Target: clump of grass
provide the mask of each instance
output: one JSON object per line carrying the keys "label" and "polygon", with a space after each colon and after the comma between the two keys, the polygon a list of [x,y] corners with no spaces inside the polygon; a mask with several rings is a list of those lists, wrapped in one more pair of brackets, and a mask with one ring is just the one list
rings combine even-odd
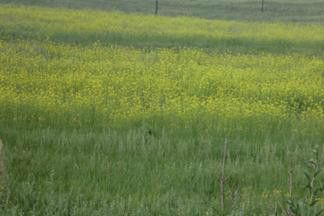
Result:
{"label": "clump of grass", "polygon": [[313,157],[309,160],[306,163],[304,174],[306,179],[306,184],[304,187],[304,196],[301,198],[296,198],[290,197],[287,202],[287,208],[283,210],[285,216],[319,216],[324,214],[324,209],[317,205],[322,198],[323,200],[324,184],[324,178],[322,171],[322,163],[319,150],[314,148],[313,153]]}
{"label": "clump of grass", "polygon": [[6,184],[6,173],[4,159],[4,149],[2,140],[0,138],[0,202],[1,200],[1,199],[4,194],[6,187],[5,182]]}
{"label": "clump of grass", "polygon": [[1,182],[5,175],[5,171],[4,158],[4,153],[2,140],[0,138],[0,194],[1,192]]}

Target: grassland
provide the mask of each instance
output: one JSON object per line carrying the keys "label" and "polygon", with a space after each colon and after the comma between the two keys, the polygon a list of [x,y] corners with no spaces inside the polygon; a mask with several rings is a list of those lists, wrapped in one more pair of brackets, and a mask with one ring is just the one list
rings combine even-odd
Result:
{"label": "grassland", "polygon": [[[304,181],[303,168],[304,161],[310,157],[312,149],[317,145],[323,156],[323,123],[324,27],[318,24],[250,23],[235,21],[218,21],[181,17],[175,18],[96,11],[2,5],[0,11],[0,134],[5,144],[7,179],[2,193],[0,213],[4,215],[247,215],[272,215],[289,195],[289,173],[293,173],[292,186],[294,196],[300,196]],[[220,210],[220,189],[218,180],[221,174],[223,149],[225,138],[227,143],[225,171],[228,179],[225,186],[225,211]]]}

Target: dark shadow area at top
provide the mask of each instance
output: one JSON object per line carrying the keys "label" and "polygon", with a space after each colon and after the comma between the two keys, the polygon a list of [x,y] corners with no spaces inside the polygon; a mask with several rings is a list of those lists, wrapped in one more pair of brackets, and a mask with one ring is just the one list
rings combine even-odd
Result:
{"label": "dark shadow area at top", "polygon": [[58,31],[48,36],[43,34],[38,34],[37,29],[27,28],[23,30],[21,28],[18,30],[7,30],[0,31],[0,39],[6,41],[26,40],[43,41],[48,41],[57,43],[74,44],[84,46],[88,46],[94,43],[99,43],[103,45],[114,45],[144,49],[171,48],[177,49],[180,48],[188,48],[201,49],[207,52],[216,52],[214,53],[227,52],[241,54],[246,54],[269,53],[275,54],[296,53],[301,53],[307,55],[324,55],[324,39],[321,41],[302,41],[296,42],[283,39],[267,40],[260,40],[262,39],[235,37],[235,36],[219,38],[215,37],[210,37],[202,35],[178,35],[151,33],[150,34],[144,33],[134,34],[136,33],[104,32],[64,32]]}
{"label": "dark shadow area at top", "polygon": [[[211,19],[216,19],[256,21],[278,21],[301,22],[309,22],[324,23],[324,2],[319,0],[306,0],[297,2],[284,0],[265,0],[264,11],[262,14],[261,9],[261,0],[243,0],[234,2],[217,0],[212,1],[208,0],[160,0],[159,5],[159,14],[165,16],[193,16]],[[117,10],[132,13],[136,13],[153,14],[155,9],[154,0],[68,0],[0,0],[0,3],[8,4],[27,5],[54,7],[60,7],[80,9]]]}

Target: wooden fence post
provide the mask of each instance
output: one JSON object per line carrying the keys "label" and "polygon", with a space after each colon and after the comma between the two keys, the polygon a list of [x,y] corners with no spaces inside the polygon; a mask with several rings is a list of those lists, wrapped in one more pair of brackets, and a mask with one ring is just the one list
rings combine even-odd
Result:
{"label": "wooden fence post", "polygon": [[264,12],[264,0],[261,0],[261,12]]}
{"label": "wooden fence post", "polygon": [[158,0],[155,0],[155,15],[159,14],[158,13],[159,8],[159,4]]}

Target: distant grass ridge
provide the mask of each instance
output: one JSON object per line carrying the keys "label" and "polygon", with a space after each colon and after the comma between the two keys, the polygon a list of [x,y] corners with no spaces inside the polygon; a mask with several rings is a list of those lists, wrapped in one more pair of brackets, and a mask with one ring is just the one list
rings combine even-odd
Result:
{"label": "distant grass ridge", "polygon": [[324,44],[322,36],[324,33],[323,27],[319,25],[278,24],[268,24],[256,23],[250,24],[239,22],[211,21],[199,19],[181,18],[172,18],[136,15],[128,15],[120,13],[108,13],[93,11],[79,11],[55,9],[41,9],[30,7],[15,7],[5,6],[1,8],[0,15],[2,17],[0,38],[4,40],[11,40],[24,39],[42,41],[50,41],[62,43],[68,43],[88,45],[97,42],[104,44],[109,44],[140,48],[197,48],[210,50],[214,52],[218,52],[249,53],[267,52],[274,53],[285,53],[294,52],[316,54],[321,55],[324,51]]}

